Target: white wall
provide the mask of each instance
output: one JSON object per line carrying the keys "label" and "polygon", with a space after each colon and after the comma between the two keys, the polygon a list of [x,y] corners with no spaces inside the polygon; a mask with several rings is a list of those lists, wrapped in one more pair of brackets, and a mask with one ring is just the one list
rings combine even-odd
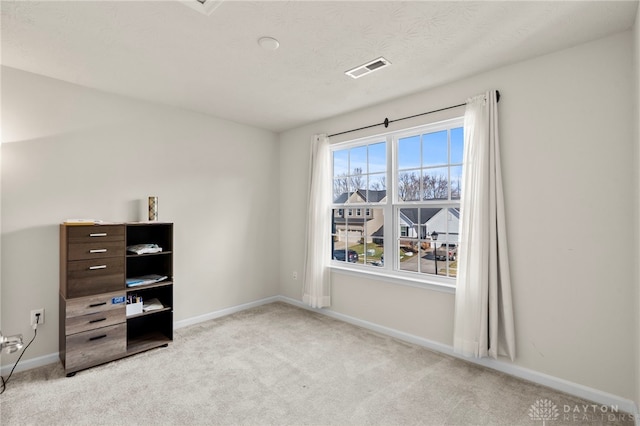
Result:
{"label": "white wall", "polygon": [[[635,302],[636,287],[635,226],[635,176],[633,99],[632,36],[629,31],[577,47],[505,67],[435,89],[282,133],[280,151],[281,179],[281,253],[281,294],[300,300],[301,280],[292,280],[292,270],[302,271],[304,256],[304,210],[306,206],[309,144],[314,133],[334,133],[383,121],[385,117],[393,119],[456,104],[488,89],[500,89],[500,131],[517,335],[516,365],[632,400],[636,391],[632,373],[636,365]],[[452,345],[454,295],[332,272],[333,311],[447,345]],[[416,125],[446,117],[443,113],[391,125],[390,129]],[[385,130],[379,127],[350,135],[356,137]],[[614,242],[599,239],[601,234],[617,236]],[[552,242],[540,238],[545,235],[553,236]],[[605,247],[616,246],[615,253]]]}
{"label": "white wall", "polygon": [[[272,250],[278,239],[278,152],[276,135],[270,132],[183,110],[140,102],[8,68],[2,68],[2,289],[2,331],[8,334],[22,333],[26,340],[33,335],[28,322],[30,309],[45,307],[46,323],[38,330],[38,338],[23,360],[58,352],[59,223],[68,218],[98,218],[110,221],[140,221],[140,202],[150,195],[159,196],[159,220],[174,222],[174,320],[181,320],[278,294],[278,250]],[[14,356],[5,356],[1,362],[5,365],[15,361]]]}

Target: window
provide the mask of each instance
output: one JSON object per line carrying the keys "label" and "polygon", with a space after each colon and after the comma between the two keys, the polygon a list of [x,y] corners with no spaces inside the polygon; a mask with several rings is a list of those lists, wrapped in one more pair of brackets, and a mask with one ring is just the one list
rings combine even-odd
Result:
{"label": "window", "polygon": [[[460,197],[462,192],[463,134],[462,117],[421,127],[392,133],[381,136],[332,145],[333,173],[332,257],[335,264],[363,271],[383,271],[402,277],[420,277],[451,284],[456,277],[459,241]],[[348,208],[347,217],[339,213]]]}

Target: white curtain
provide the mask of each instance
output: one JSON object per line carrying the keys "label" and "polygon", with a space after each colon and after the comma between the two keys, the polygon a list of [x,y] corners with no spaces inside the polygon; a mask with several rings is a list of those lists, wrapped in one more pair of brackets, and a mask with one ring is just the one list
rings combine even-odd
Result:
{"label": "white curtain", "polygon": [[316,135],[313,140],[311,149],[310,164],[308,209],[306,237],[306,250],[303,295],[303,302],[315,308],[320,308],[330,306],[330,273],[328,265],[330,257],[331,243],[330,239],[331,233],[331,160],[328,137],[324,135]]}
{"label": "white curtain", "polygon": [[461,202],[460,241],[457,284],[455,300],[454,351],[465,356],[496,358],[500,355],[515,359],[515,344],[512,299],[508,257],[499,147],[497,94],[495,90],[467,100],[464,121],[464,151],[463,182]]}

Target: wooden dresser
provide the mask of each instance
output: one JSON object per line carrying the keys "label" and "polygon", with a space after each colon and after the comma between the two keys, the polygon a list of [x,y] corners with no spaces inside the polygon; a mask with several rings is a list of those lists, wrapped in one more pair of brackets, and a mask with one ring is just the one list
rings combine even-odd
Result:
{"label": "wooden dresser", "polygon": [[[73,376],[77,371],[160,346],[165,346],[172,340],[173,312],[172,240],[173,224],[152,222],[120,224],[71,226],[62,224],[60,228],[60,262],[59,353],[67,376]],[[163,306],[159,309],[127,316],[126,303],[132,293],[141,298],[156,299]],[[163,249],[161,253],[143,255],[127,254],[126,247],[132,240],[137,244],[144,242],[160,244]],[[167,278],[162,281],[130,288],[126,287],[126,277],[145,274],[161,274]]]}

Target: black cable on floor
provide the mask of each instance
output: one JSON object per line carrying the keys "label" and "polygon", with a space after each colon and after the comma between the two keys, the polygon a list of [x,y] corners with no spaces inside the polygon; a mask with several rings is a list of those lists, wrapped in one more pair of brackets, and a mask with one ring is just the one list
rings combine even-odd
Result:
{"label": "black cable on floor", "polygon": [[37,335],[37,325],[36,323],[36,327],[34,330],[34,335],[30,342],[27,345],[22,351],[18,359],[11,370],[9,375],[6,380],[4,377],[0,376],[0,378],[2,382],[2,390],[0,391],[0,395],[3,394],[6,389],[6,387],[14,371],[25,352],[35,339]]}

